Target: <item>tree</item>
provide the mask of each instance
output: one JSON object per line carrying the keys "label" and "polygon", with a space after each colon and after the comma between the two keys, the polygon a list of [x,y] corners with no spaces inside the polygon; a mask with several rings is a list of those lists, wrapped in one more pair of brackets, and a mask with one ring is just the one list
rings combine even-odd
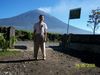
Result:
{"label": "tree", "polygon": [[89,18],[87,26],[90,26],[92,29],[94,35],[95,33],[95,31],[99,28],[100,18],[100,8],[98,8],[94,10],[93,9],[90,15],[89,14]]}

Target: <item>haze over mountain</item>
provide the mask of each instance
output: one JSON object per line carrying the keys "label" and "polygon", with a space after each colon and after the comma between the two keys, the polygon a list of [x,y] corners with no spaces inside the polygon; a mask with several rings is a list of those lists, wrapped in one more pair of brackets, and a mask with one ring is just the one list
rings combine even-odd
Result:
{"label": "haze over mountain", "polygon": [[[29,11],[16,16],[8,18],[0,19],[0,26],[15,26],[17,30],[18,29],[31,30],[33,30],[33,27],[34,23],[38,22],[38,16],[41,14],[45,16],[45,22],[47,23],[48,27],[48,31],[51,32],[66,33],[67,31],[67,24],[54,17],[43,11],[37,9],[35,10]],[[69,28],[69,33],[80,34],[90,34],[91,32],[77,28],[70,25]]]}

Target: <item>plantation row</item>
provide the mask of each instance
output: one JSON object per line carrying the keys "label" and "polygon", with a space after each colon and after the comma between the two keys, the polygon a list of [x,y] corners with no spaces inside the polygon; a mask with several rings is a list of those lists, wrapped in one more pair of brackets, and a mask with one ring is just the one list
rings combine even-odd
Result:
{"label": "plantation row", "polygon": [[[22,41],[27,40],[34,40],[34,36],[33,32],[22,30],[16,30],[15,33],[17,40],[24,40]],[[49,33],[48,31],[48,35],[47,40],[50,41],[54,41],[52,42],[56,41],[56,42],[61,40],[61,36],[63,35],[56,33]]]}

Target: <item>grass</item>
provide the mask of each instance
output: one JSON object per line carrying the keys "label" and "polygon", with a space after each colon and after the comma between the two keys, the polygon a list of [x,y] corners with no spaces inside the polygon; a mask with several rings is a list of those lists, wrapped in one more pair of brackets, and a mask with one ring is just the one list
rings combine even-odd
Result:
{"label": "grass", "polygon": [[7,56],[16,56],[22,53],[19,51],[0,51],[0,57]]}

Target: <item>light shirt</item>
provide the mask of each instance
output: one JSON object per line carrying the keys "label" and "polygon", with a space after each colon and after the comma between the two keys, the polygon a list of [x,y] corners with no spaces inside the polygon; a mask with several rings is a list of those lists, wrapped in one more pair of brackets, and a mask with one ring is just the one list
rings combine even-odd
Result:
{"label": "light shirt", "polygon": [[34,24],[34,30],[36,30],[36,34],[43,34],[48,31],[46,30],[48,29],[47,26],[47,24],[43,22],[42,21],[40,25],[39,23],[40,22]]}

